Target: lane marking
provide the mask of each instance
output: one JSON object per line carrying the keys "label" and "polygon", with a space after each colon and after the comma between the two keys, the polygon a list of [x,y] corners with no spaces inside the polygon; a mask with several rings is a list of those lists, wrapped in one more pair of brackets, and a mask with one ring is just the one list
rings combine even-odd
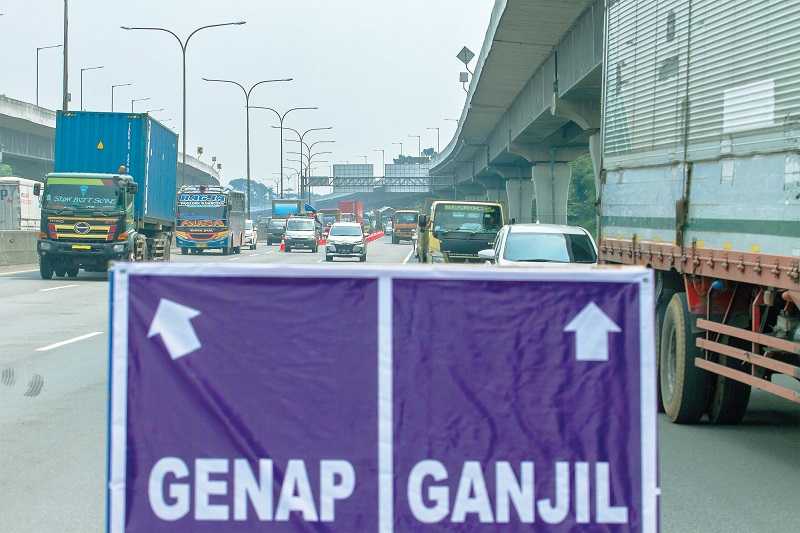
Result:
{"label": "lane marking", "polygon": [[69,284],[71,285],[67,285],[54,287],[44,289],[40,289],[39,292],[47,292],[65,289],[70,288],[77,287],[80,285],[74,284]]}
{"label": "lane marking", "polygon": [[104,334],[100,331],[96,331],[70,339],[42,347],[36,349],[35,351],[40,352],[44,352],[48,351],[67,345],[91,338]]}
{"label": "lane marking", "polygon": [[408,264],[411,259],[415,251],[413,247],[409,253],[406,257],[403,262],[403,264]]}
{"label": "lane marking", "polygon": [[38,272],[39,270],[37,269],[33,269],[35,270],[25,270],[0,273],[0,276],[10,276],[18,274],[29,273]]}
{"label": "lane marking", "polygon": [[236,256],[238,257],[227,258],[228,261],[232,261],[241,259],[243,257],[241,256]]}

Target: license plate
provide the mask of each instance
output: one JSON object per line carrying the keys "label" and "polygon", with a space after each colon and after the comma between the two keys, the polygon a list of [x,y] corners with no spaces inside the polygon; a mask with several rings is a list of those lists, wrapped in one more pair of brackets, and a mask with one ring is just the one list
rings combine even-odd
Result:
{"label": "license plate", "polygon": [[197,246],[195,247],[200,248],[206,248],[207,246],[207,244],[205,243],[199,243],[195,245]]}
{"label": "license plate", "polygon": [[92,249],[91,246],[87,245],[73,245],[70,247],[74,250],[90,250]]}

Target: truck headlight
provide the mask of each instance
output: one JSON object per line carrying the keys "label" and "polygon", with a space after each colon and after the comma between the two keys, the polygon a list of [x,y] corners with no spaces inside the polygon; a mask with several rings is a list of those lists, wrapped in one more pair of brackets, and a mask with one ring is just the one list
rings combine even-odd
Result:
{"label": "truck headlight", "polygon": [[328,244],[327,246],[327,250],[334,251],[336,250],[336,246],[333,244]]}
{"label": "truck headlight", "polygon": [[445,262],[443,254],[436,252],[435,252],[431,254],[431,259],[433,263],[443,263]]}
{"label": "truck headlight", "polygon": [[354,244],[354,251],[361,251],[363,249],[363,245],[356,244],[355,246]]}
{"label": "truck headlight", "polygon": [[40,245],[40,249],[43,250],[50,250],[52,247],[51,243],[47,242],[41,242]]}
{"label": "truck headlight", "polygon": [[125,250],[125,245],[123,244],[115,244],[113,247],[113,252],[116,253],[123,253]]}

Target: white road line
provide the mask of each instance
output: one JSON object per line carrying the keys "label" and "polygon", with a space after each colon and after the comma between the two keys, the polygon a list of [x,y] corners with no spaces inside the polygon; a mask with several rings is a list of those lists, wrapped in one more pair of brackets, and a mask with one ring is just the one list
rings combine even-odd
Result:
{"label": "white road line", "polygon": [[403,262],[403,264],[408,264],[411,259],[414,253],[414,249],[412,246],[412,249],[406,257]]}
{"label": "white road line", "polygon": [[98,336],[103,334],[103,332],[97,331],[70,339],[52,344],[47,346],[41,347],[36,349],[37,352],[43,352],[48,351],[70,344]]}
{"label": "white road line", "polygon": [[10,276],[18,274],[29,273],[37,272],[40,270],[37,269],[33,270],[25,270],[8,272],[0,273],[0,276]]}
{"label": "white road line", "polygon": [[69,284],[71,285],[67,285],[54,287],[44,289],[40,289],[39,293],[40,292],[47,292],[59,290],[69,288],[77,287],[80,285],[74,284]]}
{"label": "white road line", "polygon": [[243,257],[239,256],[237,257],[227,258],[228,261],[231,261],[238,260],[242,258]]}

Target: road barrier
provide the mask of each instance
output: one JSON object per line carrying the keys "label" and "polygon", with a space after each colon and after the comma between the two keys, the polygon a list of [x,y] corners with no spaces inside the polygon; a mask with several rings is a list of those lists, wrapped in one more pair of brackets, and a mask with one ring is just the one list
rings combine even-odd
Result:
{"label": "road barrier", "polygon": [[[435,531],[618,531],[656,533],[658,510],[652,273],[642,268],[617,270],[359,267],[138,264],[118,264],[113,275],[109,495],[109,533],[156,532],[309,531],[333,533]],[[314,305],[335,320],[319,320],[314,331],[326,345],[290,341],[307,337],[308,325],[294,311],[306,295],[314,295]],[[276,330],[292,345],[287,358],[286,343],[274,342]]]}
{"label": "road barrier", "polygon": [[29,231],[4,230],[0,232],[0,266],[4,266],[36,263],[38,259],[36,250],[37,232]]}
{"label": "road barrier", "polygon": [[366,237],[366,242],[371,242],[377,240],[381,238],[385,235],[383,231],[379,231],[371,234]]}

